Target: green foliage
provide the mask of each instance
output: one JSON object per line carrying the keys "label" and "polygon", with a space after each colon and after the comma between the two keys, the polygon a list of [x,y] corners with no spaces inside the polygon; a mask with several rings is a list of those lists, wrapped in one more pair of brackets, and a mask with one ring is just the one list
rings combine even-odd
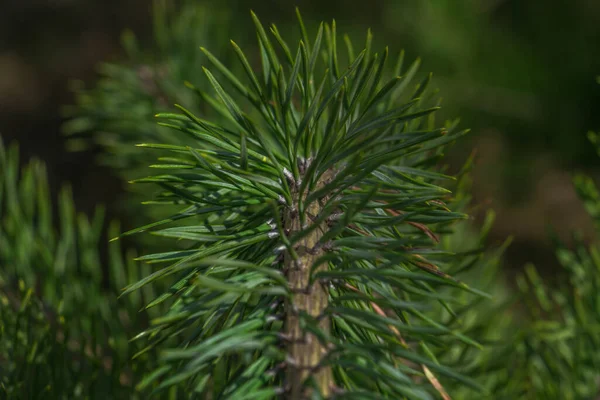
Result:
{"label": "green foliage", "polygon": [[[532,265],[526,266],[524,274],[517,279],[521,291],[520,302],[511,310],[499,308],[492,310],[484,308],[481,313],[482,324],[487,332],[495,331],[495,340],[473,364],[468,373],[486,387],[498,399],[587,399],[596,398],[599,392],[598,388],[600,353],[598,338],[598,312],[597,295],[600,282],[599,278],[600,260],[597,246],[587,246],[580,242],[573,251],[561,245],[557,250],[557,258],[565,269],[559,285],[549,285],[542,280]],[[495,317],[488,316],[495,312]]]}
{"label": "green foliage", "polygon": [[171,132],[156,125],[152,118],[156,113],[171,108],[175,103],[194,108],[203,108],[198,98],[185,89],[185,82],[196,84],[197,71],[201,69],[204,58],[197,48],[211,36],[211,41],[220,39],[218,25],[227,24],[226,15],[218,15],[217,9],[209,11],[207,6],[195,4],[186,0],[180,9],[163,0],[155,0],[153,8],[154,23],[153,28],[154,36],[153,47],[144,51],[131,31],[123,33],[122,42],[127,58],[125,63],[104,63],[99,67],[100,78],[95,87],[88,89],[83,88],[81,82],[73,82],[77,105],[65,108],[65,113],[69,118],[63,129],[70,137],[69,146],[74,149],[86,148],[95,142],[105,150],[102,162],[123,174],[129,179],[139,173],[138,168],[147,166],[149,159],[145,154],[134,147],[143,138],[169,143],[174,142]]}
{"label": "green foliage", "polygon": [[[128,341],[147,321],[151,314],[138,312],[146,299],[155,297],[151,288],[122,300],[117,300],[117,294],[127,283],[149,274],[149,268],[132,260],[135,255],[130,251],[124,259],[119,244],[110,245],[107,253],[100,251],[106,242],[104,213],[100,207],[91,220],[75,212],[69,187],[63,188],[56,204],[51,201],[44,164],[34,159],[20,172],[17,146],[6,150],[0,142],[0,392],[9,398],[77,398],[136,397],[134,387],[140,375],[152,365],[153,354],[131,361],[135,348]],[[109,235],[118,235],[118,225],[114,223],[109,227]]]}
{"label": "green foliage", "polygon": [[[600,253],[596,243],[588,243],[579,235],[574,235],[574,246],[568,246],[557,241],[556,256],[563,269],[551,283],[545,282],[533,265],[527,265],[517,279],[518,292],[496,298],[495,302],[482,303],[468,309],[471,328],[466,332],[486,344],[485,351],[476,353],[472,352],[461,355],[462,366],[459,371],[471,377],[484,386],[494,399],[595,399],[600,392],[599,383],[600,344],[598,333],[600,317],[597,293],[600,289]],[[596,186],[590,177],[578,173],[573,180],[575,188],[594,222],[598,225],[598,210],[600,206],[600,197]],[[477,280],[481,287],[498,290],[502,284],[497,281],[502,276],[492,271],[489,285],[482,280]],[[451,387],[452,392],[459,398],[471,398],[478,395],[465,387]],[[595,134],[589,134],[592,143],[598,147]]]}
{"label": "green foliage", "polygon": [[[438,362],[433,352],[459,342],[477,348],[481,345],[461,333],[456,317],[450,327],[427,316],[427,309],[438,303],[454,317],[454,296],[463,291],[473,297],[483,294],[446,273],[468,269],[481,260],[479,248],[456,254],[437,245],[465,215],[447,208],[452,194],[445,186],[454,180],[437,169],[445,147],[463,135],[455,122],[436,127],[433,115],[438,108],[435,92],[428,91],[429,75],[419,83],[412,83],[420,61],[405,67],[401,52],[390,75],[387,66],[388,50],[372,53],[370,32],[362,51],[356,53],[346,40],[347,53],[340,54],[335,23],[321,25],[315,39],[310,41],[300,18],[301,40],[295,50],[283,41],[274,25],[270,36],[253,13],[258,36],[262,69],[257,72],[237,44],[231,43],[246,74],[242,79],[204,49],[213,67],[203,69],[216,97],[196,86],[193,91],[221,117],[214,123],[179,106],[180,113],[160,113],[159,123],[195,141],[192,146],[148,142],[145,147],[171,152],[153,166],[165,172],[137,181],[158,184],[163,190],[154,203],[181,206],[180,213],[127,233],[146,232],[178,240],[174,251],[144,255],[139,259],[157,265],[155,272],[127,288],[126,294],[168,277],[173,286],[148,305],[171,303],[168,313],[150,328],[149,348],[177,333],[183,336],[178,346],[162,352],[161,365],[145,382],[156,390],[181,385],[200,397],[267,398],[289,391],[293,399],[308,386],[324,397],[334,392],[341,398],[430,398],[441,390],[436,375],[478,388],[475,382]],[[296,345],[309,352],[320,351],[317,364],[301,364]],[[297,389],[297,376],[305,378]]]}
{"label": "green foliage", "polygon": [[[164,0],[154,0],[153,5],[153,45],[149,48],[138,43],[133,33],[128,31],[123,34],[122,43],[127,57],[124,63],[102,63],[99,69],[100,78],[93,88],[85,88],[82,82],[72,82],[76,104],[65,108],[64,112],[68,119],[62,129],[68,136],[67,146],[74,151],[99,146],[102,150],[99,161],[127,180],[139,177],[154,158],[145,151],[134,146],[144,141],[192,145],[193,141],[174,136],[170,130],[156,124],[153,115],[173,108],[173,103],[205,112],[207,108],[194,93],[186,89],[186,85],[204,85],[196,78],[206,57],[197,48],[207,42],[225,43],[223,26],[227,26],[229,22],[227,15],[214,8],[194,1],[186,0],[178,7]],[[134,195],[119,203],[132,223],[144,224],[146,212],[152,211],[146,207],[139,207],[140,202],[148,198],[152,193],[140,191],[140,187],[127,186]],[[159,214],[155,208],[152,217],[165,217],[165,213]],[[159,245],[153,240],[152,245]]]}
{"label": "green foliage", "polygon": [[[600,342],[599,338],[600,310],[598,300],[600,289],[600,251],[596,243],[586,243],[580,235],[575,235],[575,245],[573,250],[561,243],[557,245],[556,256],[564,271],[559,277],[557,285],[551,286],[544,284],[533,267],[529,265],[518,282],[522,291],[528,295],[527,316],[531,321],[518,337],[516,347],[518,351],[513,353],[514,363],[525,374],[517,379],[511,376],[511,382],[515,388],[520,381],[521,398],[576,399],[585,399],[596,398],[600,392],[599,382],[600,378]],[[600,207],[600,197],[597,188],[590,177],[580,174],[573,177],[576,190],[597,227]],[[595,134],[589,134],[592,143],[598,147]]]}
{"label": "green foliage", "polygon": [[[227,19],[189,0],[176,14],[166,1],[154,2],[156,48],[143,52],[130,32],[122,37],[129,58],[126,64],[104,64],[97,87],[77,92],[77,105],[67,110],[72,119],[66,126],[72,148],[101,144],[104,162],[128,180],[146,173],[147,164],[160,173],[135,181],[145,197],[158,187],[150,214],[133,207],[135,195],[124,202],[136,218],[156,221],[123,234],[150,233],[153,242],[131,236],[145,251],[138,263],[132,250],[124,255],[116,241],[104,252],[104,238],[120,236],[116,222],[107,227],[101,207],[91,219],[76,213],[69,189],[64,188],[53,206],[43,164],[34,160],[19,173],[18,149],[0,150],[0,393],[11,398],[145,398],[149,395],[211,399],[331,398],[372,399],[492,398],[497,399],[588,399],[598,397],[599,346],[597,293],[600,288],[600,252],[579,238],[574,250],[560,243],[556,254],[564,269],[553,286],[543,281],[532,265],[518,279],[519,294],[512,292],[499,270],[501,254],[511,240],[485,252],[494,213],[489,211],[479,231],[469,222],[471,157],[455,176],[442,167],[444,151],[467,131],[457,130],[457,121],[436,125],[437,93],[429,89],[430,75],[417,82],[419,59],[407,66],[402,52],[392,61],[387,48],[375,54],[370,31],[360,52],[347,37],[339,41],[335,23],[319,25],[317,36],[311,39],[298,13],[301,40],[296,47],[285,42],[276,26],[265,28],[253,13],[259,44],[246,53],[233,41],[233,53],[198,46],[225,43],[214,35]],[[578,174],[573,182],[588,211],[598,226],[600,196],[591,178]],[[588,135],[597,148],[598,136]]]}

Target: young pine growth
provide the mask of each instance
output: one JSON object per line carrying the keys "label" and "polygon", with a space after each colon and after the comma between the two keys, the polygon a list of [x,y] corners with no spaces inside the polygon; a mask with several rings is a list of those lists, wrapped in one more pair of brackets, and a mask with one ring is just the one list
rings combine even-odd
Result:
{"label": "young pine growth", "polygon": [[259,55],[246,54],[232,41],[233,49],[246,75],[239,77],[203,48],[212,65],[203,69],[215,93],[188,86],[221,117],[210,121],[178,105],[180,113],[158,114],[159,123],[194,139],[194,147],[163,144],[140,145],[172,153],[155,166],[164,173],[137,181],[156,183],[163,189],[154,202],[183,207],[175,216],[126,233],[145,232],[179,240],[174,251],[143,256],[143,260],[163,266],[125,290],[126,294],[166,276],[173,279],[171,289],[153,300],[147,307],[170,301],[170,310],[139,338],[148,338],[148,350],[170,339],[178,345],[163,352],[162,365],[139,386],[160,389],[183,384],[199,398],[263,399],[282,398],[414,399],[449,398],[440,381],[450,378],[475,387],[471,380],[440,364],[433,354],[455,340],[477,348],[477,343],[427,314],[427,307],[439,301],[452,315],[452,289],[480,293],[443,272],[462,257],[437,248],[440,236],[451,234],[451,225],[466,216],[448,209],[446,203],[452,194],[443,185],[454,178],[435,171],[445,146],[467,132],[456,130],[456,122],[436,127],[432,114],[438,109],[435,97],[428,91],[429,75],[416,86],[413,82],[419,61],[404,69],[404,56],[401,52],[389,76],[388,49],[374,54],[369,33],[363,50],[356,53],[346,37],[346,56],[339,55],[336,25],[320,25],[315,39],[310,39],[298,13],[302,41],[292,48],[272,25],[270,35],[252,13],[257,30]]}

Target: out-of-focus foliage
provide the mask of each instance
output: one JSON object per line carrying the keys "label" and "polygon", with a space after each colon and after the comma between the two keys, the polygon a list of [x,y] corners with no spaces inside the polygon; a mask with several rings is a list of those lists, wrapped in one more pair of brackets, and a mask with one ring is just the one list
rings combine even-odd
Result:
{"label": "out-of-focus foliage", "polygon": [[[149,267],[133,261],[134,253],[128,252],[124,257],[118,243],[111,244],[106,252],[102,251],[107,240],[103,210],[99,208],[91,220],[75,211],[69,188],[63,188],[57,202],[51,202],[44,163],[33,159],[24,169],[19,168],[18,148],[14,145],[6,151],[0,140],[0,396],[12,399],[139,398],[134,389],[141,375],[153,365],[153,352],[131,361],[137,347],[128,342],[157,310],[139,312],[146,300],[154,297],[152,287],[123,299],[116,298],[126,283],[151,273]],[[110,236],[118,235],[118,227],[114,222],[108,229]]]}
{"label": "out-of-focus foliage", "polygon": [[[452,110],[459,108],[470,123],[502,130],[517,152],[524,156],[533,151],[552,151],[560,155],[561,161],[576,162],[597,163],[584,138],[579,133],[600,122],[595,112],[594,101],[598,100],[598,90],[589,79],[600,69],[600,55],[597,50],[597,44],[600,39],[600,6],[597,2],[561,0],[550,2],[539,0],[526,1],[510,0],[490,1],[458,0],[433,0],[420,2],[400,1],[385,1],[382,25],[390,32],[410,43],[410,48],[422,55],[426,62],[436,66],[436,72],[453,100],[448,106]],[[570,62],[557,62],[558,58]]]}
{"label": "out-of-focus foliage", "polygon": [[200,110],[208,109],[191,90],[186,90],[186,86],[202,84],[197,75],[206,59],[199,48],[208,42],[224,43],[227,31],[221,28],[229,25],[229,16],[216,9],[191,1],[185,1],[181,7],[176,7],[170,2],[163,0],[155,0],[153,10],[154,21],[153,30],[153,46],[149,49],[141,46],[132,32],[125,31],[122,42],[128,58],[122,63],[105,63],[99,66],[100,78],[92,89],[84,89],[81,82],[73,82],[77,105],[64,108],[69,119],[63,130],[72,137],[68,144],[74,149],[89,147],[92,141],[102,146],[105,151],[102,161],[128,178],[135,176],[140,166],[145,167],[149,164],[144,152],[135,147],[141,140],[174,142],[172,133],[156,124],[153,119],[154,115],[173,108],[174,103]]}
{"label": "out-of-focus foliage", "polygon": [[[510,343],[512,351],[507,351],[509,365],[520,374],[508,374],[504,379],[505,393],[506,398],[533,398],[556,399],[596,399],[600,393],[600,281],[600,249],[596,243],[588,243],[582,238],[575,234],[575,244],[573,248],[557,243],[556,256],[563,269],[553,285],[544,283],[533,266],[528,266],[518,281],[519,287],[525,294],[527,312],[524,317],[529,322]],[[573,179],[576,190],[597,227],[600,228],[600,194],[592,179],[579,173]],[[596,149],[600,149],[596,134],[590,132],[588,136]]]}
{"label": "out-of-focus foliage", "polygon": [[[76,105],[65,107],[64,112],[69,119],[63,126],[63,131],[69,135],[68,146],[73,150],[87,149],[91,146],[98,146],[102,149],[100,162],[115,171],[126,180],[137,178],[154,159],[135,145],[144,142],[156,142],[176,144],[193,144],[186,138],[176,138],[170,130],[156,124],[154,117],[157,113],[174,109],[174,103],[206,113],[211,109],[192,91],[187,89],[191,86],[207,87],[205,81],[199,78],[203,63],[208,61],[199,47],[208,43],[227,43],[227,31],[232,16],[221,7],[213,7],[194,1],[186,0],[177,4],[163,0],[154,0],[153,5],[153,37],[152,46],[142,46],[131,31],[124,32],[122,41],[127,57],[123,63],[104,63],[99,66],[100,77],[93,88],[85,88],[81,82],[73,82]],[[147,207],[139,207],[140,202],[150,196],[139,186],[129,186],[129,200],[120,202],[119,206],[126,214],[130,224],[141,224],[145,222],[144,214],[152,210]],[[155,217],[165,216],[153,210]],[[137,193],[138,197],[130,196]]]}
{"label": "out-of-focus foliage", "polygon": [[[517,277],[518,292],[505,291],[493,302],[480,302],[478,306],[468,308],[465,316],[473,326],[464,333],[477,338],[486,346],[484,352],[459,352],[456,347],[448,351],[461,363],[456,370],[477,380],[496,399],[567,399],[580,400],[597,398],[600,392],[600,306],[598,294],[600,290],[600,250],[596,243],[587,243],[580,235],[574,235],[574,245],[570,246],[556,241],[556,257],[562,268],[552,282],[545,282],[533,265],[527,265],[523,273]],[[579,173],[573,180],[576,190],[595,223],[599,227],[600,194],[592,179]],[[497,291],[502,288],[502,275],[490,271],[489,280],[476,279],[483,288]],[[449,387],[458,398],[472,398],[478,395],[466,387]],[[597,135],[590,133],[589,138],[598,147]]]}

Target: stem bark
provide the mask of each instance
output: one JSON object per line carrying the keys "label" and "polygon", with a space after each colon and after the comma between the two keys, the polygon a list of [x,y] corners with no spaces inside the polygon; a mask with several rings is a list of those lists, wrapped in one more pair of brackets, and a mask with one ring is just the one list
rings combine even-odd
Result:
{"label": "stem bark", "polygon": [[[323,254],[323,248],[317,249],[317,245],[327,229],[327,224],[323,223],[307,236],[294,245],[296,260],[289,251],[284,254],[284,261],[289,285],[293,292],[293,296],[286,306],[286,318],[285,329],[286,336],[289,340],[288,350],[287,382],[291,400],[298,400],[310,397],[310,391],[305,388],[305,380],[312,376],[321,394],[326,398],[330,396],[333,385],[332,367],[320,364],[327,353],[327,348],[321,344],[316,336],[304,330],[301,325],[300,313],[303,312],[315,318],[319,318],[319,329],[327,333],[330,331],[330,318],[322,316],[327,307],[329,294],[327,287],[323,283],[316,281],[310,284],[311,269],[316,260]],[[310,221],[309,216],[318,216],[322,209],[321,202],[315,201],[309,205],[302,216],[297,212],[299,195],[296,191],[293,195],[294,202],[293,207],[284,214],[284,227],[290,235],[303,230],[302,220]],[[315,269],[313,273],[327,269],[327,265],[323,264]],[[316,190],[324,184],[324,179],[322,179]]]}

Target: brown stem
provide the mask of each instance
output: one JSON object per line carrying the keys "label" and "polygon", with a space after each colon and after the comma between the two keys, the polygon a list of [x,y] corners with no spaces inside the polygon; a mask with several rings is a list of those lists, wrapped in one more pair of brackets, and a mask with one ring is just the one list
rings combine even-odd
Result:
{"label": "brown stem", "polygon": [[[311,268],[315,261],[322,255],[324,250],[316,246],[327,230],[327,225],[323,223],[302,240],[294,244],[294,254],[288,251],[284,254],[284,263],[287,274],[287,278],[294,297],[286,305],[286,316],[285,333],[288,340],[287,382],[289,391],[289,399],[298,400],[310,397],[310,392],[304,388],[304,382],[309,376],[313,377],[320,392],[326,398],[331,395],[333,384],[332,368],[321,363],[326,354],[328,348],[321,344],[316,336],[302,329],[299,313],[303,312],[315,318],[319,318],[319,329],[328,333],[330,329],[330,319],[322,316],[328,304],[328,291],[326,285],[317,281],[310,283]],[[295,190],[293,194],[294,203],[284,216],[284,229],[291,235],[302,230],[302,220],[310,221],[309,215],[318,216],[322,209],[321,203],[316,201],[309,205],[305,211],[306,218],[302,218],[297,211],[299,195]],[[313,273],[326,269],[327,265],[321,265],[315,269]],[[317,185],[317,189],[325,183],[326,177]]]}

